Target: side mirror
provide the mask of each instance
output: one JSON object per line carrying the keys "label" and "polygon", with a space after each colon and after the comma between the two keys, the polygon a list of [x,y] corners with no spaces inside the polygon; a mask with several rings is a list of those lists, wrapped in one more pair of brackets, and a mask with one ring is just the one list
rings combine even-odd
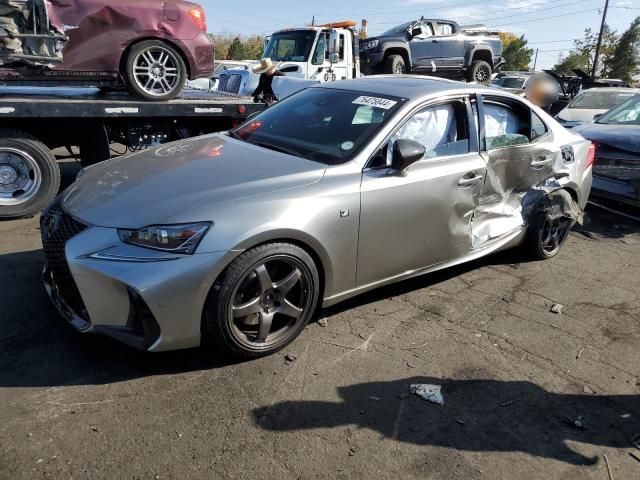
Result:
{"label": "side mirror", "polygon": [[339,52],[339,34],[338,30],[334,29],[332,29],[329,33],[329,54],[338,54]]}
{"label": "side mirror", "polygon": [[411,30],[411,37],[417,37],[422,35],[423,33],[422,27],[416,27]]}
{"label": "side mirror", "polygon": [[405,171],[409,166],[423,158],[426,152],[426,149],[424,145],[416,141],[407,139],[399,139],[394,142],[392,156],[392,168],[397,171]]}
{"label": "side mirror", "polygon": [[596,114],[595,116],[594,114],[593,121],[595,122],[601,118],[604,114]]}
{"label": "side mirror", "polygon": [[339,62],[340,58],[338,53],[332,53],[329,55],[329,59],[331,64],[335,64]]}

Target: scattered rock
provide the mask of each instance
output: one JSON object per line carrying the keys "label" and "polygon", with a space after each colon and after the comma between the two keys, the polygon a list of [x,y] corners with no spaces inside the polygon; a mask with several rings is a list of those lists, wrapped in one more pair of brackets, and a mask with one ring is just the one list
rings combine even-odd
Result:
{"label": "scattered rock", "polygon": [[418,396],[427,401],[440,405],[444,405],[444,399],[442,394],[440,385],[418,384],[411,384],[410,387],[410,392]]}
{"label": "scattered rock", "polygon": [[555,314],[561,314],[564,307],[562,304],[557,304],[557,303],[552,306],[550,311]]}
{"label": "scattered rock", "polygon": [[593,394],[595,393],[590,387],[586,386],[584,386],[583,391],[587,394]]}
{"label": "scattered rock", "polygon": [[410,368],[415,368],[415,365],[409,362],[407,362],[407,366]]}
{"label": "scattered rock", "polygon": [[26,434],[27,437],[31,437],[34,435],[30,432]]}
{"label": "scattered rock", "polygon": [[461,419],[457,419],[455,420],[459,425],[463,426],[467,423],[463,420]]}
{"label": "scattered rock", "polygon": [[322,318],[317,321],[317,322],[320,327],[326,327],[328,326],[328,322],[327,318]]}
{"label": "scattered rock", "polygon": [[98,432],[98,428],[97,426],[93,426],[91,427],[92,431],[97,432]]}
{"label": "scattered rock", "polygon": [[563,420],[569,425],[575,428],[582,430],[586,430],[586,426],[584,421],[583,416],[580,416],[575,419],[572,419],[566,416]]}
{"label": "scattered rock", "polygon": [[297,360],[297,357],[293,356],[295,355],[288,354],[285,356],[285,360],[287,364],[292,363]]}
{"label": "scattered rock", "polygon": [[349,456],[354,456],[356,452],[357,454],[357,449],[354,445],[353,447],[350,447],[349,452]]}

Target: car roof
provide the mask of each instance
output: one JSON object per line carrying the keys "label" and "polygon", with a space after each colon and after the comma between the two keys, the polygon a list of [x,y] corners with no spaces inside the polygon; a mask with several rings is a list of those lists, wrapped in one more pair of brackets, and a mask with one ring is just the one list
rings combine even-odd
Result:
{"label": "car roof", "polygon": [[[414,75],[376,75],[347,81],[329,82],[319,84],[311,88],[326,88],[348,90],[406,98],[410,100],[416,100],[439,93],[452,91],[473,92],[487,91],[484,86],[433,77]],[[488,92],[493,93],[493,89]]]}
{"label": "car roof", "polygon": [[640,89],[636,88],[624,87],[593,87],[595,88],[590,88],[582,91],[585,92],[620,92],[624,93],[627,92],[632,93],[636,93],[640,92]]}

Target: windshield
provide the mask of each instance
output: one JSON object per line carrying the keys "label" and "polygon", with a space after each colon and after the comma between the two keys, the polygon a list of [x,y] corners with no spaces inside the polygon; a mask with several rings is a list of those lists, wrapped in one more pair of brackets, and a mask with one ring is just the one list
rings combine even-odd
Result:
{"label": "windshield", "polygon": [[501,77],[503,78],[498,78],[491,81],[491,85],[496,85],[504,88],[521,89],[523,88],[525,82],[525,78],[505,77]]}
{"label": "windshield", "polygon": [[239,139],[267,148],[328,164],[339,164],[350,160],[395,113],[406,100],[397,97],[344,90],[313,87],[302,91],[276,104],[248,121],[230,134]]}
{"label": "windshield", "polygon": [[412,22],[408,22],[392,28],[382,34],[381,36],[393,36],[402,35],[406,33],[409,27],[415,23],[417,22],[413,21]]}
{"label": "windshield", "polygon": [[316,30],[297,30],[299,31],[280,32],[272,35],[263,54],[263,58],[269,58],[273,61],[285,61],[306,62],[308,58],[316,36]]}
{"label": "windshield", "polygon": [[625,92],[623,91],[595,91],[587,90],[577,96],[568,104],[568,108],[575,109],[595,109],[608,110],[617,106],[628,100],[636,94],[632,91]]}
{"label": "windshield", "polygon": [[603,115],[596,123],[603,124],[637,125],[640,125],[640,95],[637,95],[629,100]]}

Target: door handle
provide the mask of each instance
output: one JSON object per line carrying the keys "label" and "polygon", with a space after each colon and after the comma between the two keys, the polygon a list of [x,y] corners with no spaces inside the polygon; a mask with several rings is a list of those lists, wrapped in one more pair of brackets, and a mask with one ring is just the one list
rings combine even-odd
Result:
{"label": "door handle", "polygon": [[552,158],[550,157],[541,157],[536,160],[531,161],[531,168],[537,170],[541,169],[546,166],[552,163]]}
{"label": "door handle", "polygon": [[475,172],[471,172],[460,179],[457,185],[462,188],[468,188],[477,184],[483,179],[483,175],[476,175]]}

